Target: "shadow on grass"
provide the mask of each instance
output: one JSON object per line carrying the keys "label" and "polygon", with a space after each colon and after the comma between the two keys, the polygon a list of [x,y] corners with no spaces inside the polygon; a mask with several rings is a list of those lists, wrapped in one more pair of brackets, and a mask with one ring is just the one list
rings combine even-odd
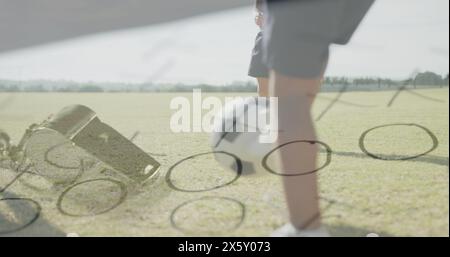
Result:
{"label": "shadow on grass", "polygon": [[[414,159],[406,160],[402,160],[404,161],[415,162],[421,162],[438,165],[444,166],[448,166],[449,164],[449,159],[448,157],[444,157],[432,155],[425,155]],[[352,152],[338,151],[333,151],[334,156],[335,155],[347,157],[358,158],[366,158],[375,159],[363,153]],[[399,155],[389,155],[384,156],[384,157],[392,159],[399,159],[408,157],[409,156]],[[320,152],[322,153],[326,153],[326,151],[321,149]],[[401,160],[389,160],[392,161],[403,161]]]}
{"label": "shadow on grass", "polygon": [[22,198],[12,193],[4,193],[0,198],[0,202],[9,210],[0,209],[0,237],[26,237],[30,236],[37,237],[41,236],[46,237],[50,236],[54,237],[61,236],[59,237],[66,236],[66,233],[65,233],[49,222],[42,216],[42,209],[39,203],[31,199],[26,198]]}
{"label": "shadow on grass", "polygon": [[394,236],[386,232],[381,231],[372,231],[365,229],[351,226],[347,225],[328,225],[328,224],[324,226],[329,230],[331,236],[334,237],[367,237],[367,235],[371,234],[375,234],[379,236],[380,237],[392,237]]}

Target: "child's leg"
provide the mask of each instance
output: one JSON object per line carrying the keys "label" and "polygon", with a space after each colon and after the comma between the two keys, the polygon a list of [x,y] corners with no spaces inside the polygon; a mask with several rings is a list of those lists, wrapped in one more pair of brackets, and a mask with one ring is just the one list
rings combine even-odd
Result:
{"label": "child's leg", "polygon": [[268,97],[269,95],[269,79],[264,77],[259,77],[257,78],[258,84],[258,95],[261,97]]}
{"label": "child's leg", "polygon": [[[311,115],[311,107],[315,97],[319,90],[321,78],[309,80],[284,76],[276,72],[272,72],[270,82],[270,95],[279,97],[279,127],[280,131],[278,141],[281,144],[296,140],[305,140],[316,141],[315,129]],[[320,221],[317,178],[316,173],[297,176],[284,176],[283,181],[290,219],[291,223],[298,229],[312,229],[320,226]],[[316,169],[317,145],[304,143],[295,143],[280,149],[282,166],[282,170],[286,175],[300,173],[305,173]]]}
{"label": "child's leg", "polygon": [[[326,66],[329,54],[329,46],[334,43],[346,44],[372,4],[374,0],[337,0],[335,1],[267,1],[264,7],[265,18],[263,40],[264,62],[272,71],[269,88],[270,96],[279,96],[279,136],[278,140],[281,144],[294,140],[316,140],[315,130],[311,114],[311,106],[320,86],[320,80]],[[313,173],[308,175],[283,177],[291,223],[298,229],[311,228],[317,228],[320,224],[317,179],[317,175]],[[297,143],[280,149],[282,169],[287,175],[294,173],[312,171],[316,169],[317,144]],[[286,74],[291,77],[281,75]]]}

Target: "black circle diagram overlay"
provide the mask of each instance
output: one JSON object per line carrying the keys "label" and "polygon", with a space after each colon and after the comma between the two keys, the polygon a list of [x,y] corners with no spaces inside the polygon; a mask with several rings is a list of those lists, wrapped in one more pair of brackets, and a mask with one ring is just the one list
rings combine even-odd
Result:
{"label": "black circle diagram overlay", "polygon": [[215,196],[205,196],[203,197],[187,201],[177,206],[172,212],[170,216],[170,222],[173,228],[174,228],[186,234],[193,234],[197,232],[198,231],[193,231],[183,228],[175,221],[175,217],[177,213],[185,207],[189,205],[200,201],[209,200],[220,200],[229,202],[238,206],[241,211],[240,212],[240,217],[238,221],[232,226],[224,231],[219,231],[222,232],[226,232],[233,231],[237,229],[241,226],[244,221],[246,214],[246,209],[244,204],[238,200],[231,198],[227,197]]}
{"label": "black circle diagram overlay", "polygon": [[[298,140],[294,141],[291,141],[280,145],[275,148],[266,154],[262,160],[262,166],[269,172],[276,175],[283,176],[299,176],[311,174],[319,171],[323,169],[328,166],[331,162],[332,151],[330,147],[326,144],[322,142],[318,141],[304,140]],[[267,164],[269,156],[272,154],[276,151],[288,145],[295,144],[295,143],[299,143],[318,144],[324,147],[326,151],[326,155],[327,154],[325,163],[320,167],[319,167],[314,170],[298,173],[288,173],[290,174],[282,173],[278,172],[269,167],[268,162]]]}
{"label": "black circle diagram overlay", "polygon": [[[59,184],[65,184],[69,185],[74,183],[84,174],[85,170],[85,159],[82,157],[76,157],[76,159],[72,158],[72,154],[64,152],[64,159],[76,160],[78,163],[78,165],[67,166],[57,162],[56,160],[52,160],[51,157],[52,153],[62,147],[70,145],[70,142],[63,142],[52,146],[42,151],[44,156],[39,155],[39,156],[35,158],[30,156],[29,158],[32,162],[34,167],[35,175],[39,175],[43,177]],[[28,148],[27,151],[27,155],[32,155],[28,153]],[[40,151],[36,151],[35,153],[40,153]]]}
{"label": "black circle diagram overlay", "polygon": [[[411,123],[396,123],[394,124],[389,124],[377,126],[363,132],[359,140],[359,146],[362,151],[367,155],[375,159],[390,161],[396,161],[409,160],[417,158],[427,154],[433,151],[438,147],[439,143],[437,138],[432,132],[432,131],[425,127],[417,124]],[[379,155],[369,152],[366,147],[365,143],[365,139],[368,134],[373,131],[377,129],[388,127],[392,127],[395,126],[409,126],[416,127],[421,129],[431,138],[432,142],[432,147],[428,150],[422,153],[413,156],[409,156],[396,158],[397,157],[390,158],[383,155]]]}
{"label": "black circle diagram overlay", "polygon": [[81,165],[75,166],[67,166],[61,165],[55,162],[50,159],[50,154],[55,150],[60,147],[62,147],[71,143],[72,142],[65,142],[58,144],[51,147],[45,152],[44,157],[45,162],[57,168],[64,169],[80,169],[81,171]]}
{"label": "black circle diagram overlay", "polygon": [[[98,179],[93,179],[80,182],[72,185],[64,190],[59,197],[57,201],[57,209],[63,214],[68,216],[77,217],[81,217],[94,216],[98,215],[103,214],[112,210],[124,202],[128,192],[127,191],[126,185],[122,182],[116,180],[105,178],[100,178]],[[78,186],[85,184],[96,182],[99,182],[97,181],[109,182],[116,185],[120,190],[121,193],[119,199],[113,204],[109,207],[103,210],[96,213],[83,214],[79,214],[71,213],[65,210],[64,209],[62,205],[64,198],[70,191]]]}
{"label": "black circle diagram overlay", "polygon": [[[242,174],[242,163],[240,159],[240,158],[233,154],[227,152],[221,151],[213,151],[211,152],[207,152],[193,155],[185,158],[179,161],[170,167],[167,173],[166,174],[166,181],[170,188],[171,188],[178,191],[185,192],[203,192],[210,191],[227,186],[237,181]],[[174,169],[179,165],[184,162],[195,158],[201,156],[207,155],[209,154],[223,154],[227,155],[231,157],[235,160],[236,164],[236,176],[231,180],[226,183],[210,188],[205,189],[193,190],[180,188],[178,187],[172,182],[171,175]]]}
{"label": "black circle diagram overlay", "polygon": [[[39,217],[41,213],[42,208],[39,203],[32,199],[26,198],[2,198],[4,199],[0,199],[0,201],[9,201],[11,202],[16,201],[16,202],[20,201],[27,202],[32,205],[30,205],[26,207],[31,209],[35,209],[34,214],[28,221],[15,228],[11,229],[8,229],[4,230],[0,229],[0,235],[2,235],[19,231],[33,224]],[[34,208],[30,206],[34,206]]]}

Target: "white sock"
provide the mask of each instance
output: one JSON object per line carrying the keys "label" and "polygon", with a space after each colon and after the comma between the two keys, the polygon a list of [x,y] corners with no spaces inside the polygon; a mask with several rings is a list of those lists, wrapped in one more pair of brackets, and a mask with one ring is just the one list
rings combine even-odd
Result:
{"label": "white sock", "polygon": [[273,237],[330,237],[330,235],[328,231],[327,231],[325,227],[321,226],[319,228],[313,229],[304,229],[300,230],[295,227],[290,223],[289,223],[275,230],[271,235]]}

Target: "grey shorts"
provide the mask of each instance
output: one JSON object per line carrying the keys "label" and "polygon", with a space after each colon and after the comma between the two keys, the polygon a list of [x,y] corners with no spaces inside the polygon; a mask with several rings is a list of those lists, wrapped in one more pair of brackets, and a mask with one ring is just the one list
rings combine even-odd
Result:
{"label": "grey shorts", "polygon": [[288,76],[306,78],[317,78],[324,72],[328,59],[330,44],[346,44],[349,40],[371,6],[374,0],[274,0],[268,0],[264,7],[265,17],[265,24],[263,38],[263,60],[267,68]]}
{"label": "grey shorts", "polygon": [[249,76],[257,78],[265,78],[269,77],[269,71],[266,65],[263,61],[263,32],[259,32],[256,37],[255,41],[255,45],[252,51],[251,59],[248,74]]}

